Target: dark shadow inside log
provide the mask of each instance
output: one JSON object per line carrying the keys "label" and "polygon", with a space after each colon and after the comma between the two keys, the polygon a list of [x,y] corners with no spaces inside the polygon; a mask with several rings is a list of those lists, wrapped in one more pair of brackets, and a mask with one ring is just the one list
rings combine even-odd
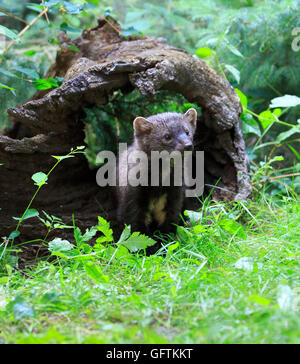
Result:
{"label": "dark shadow inside log", "polygon": [[[195,149],[205,151],[205,197],[217,183],[210,197],[218,201],[233,201],[247,198],[251,192],[251,188],[248,176],[248,161],[240,125],[239,116],[242,110],[239,99],[230,84],[201,60],[195,58],[184,51],[167,45],[165,40],[145,37],[133,37],[126,39],[119,34],[117,24],[112,27],[101,17],[97,27],[85,30],[79,38],[73,41],[64,34],[60,35],[61,49],[57,55],[56,62],[49,70],[46,77],[64,76],[64,82],[60,87],[52,90],[38,91],[34,97],[23,105],[8,110],[9,115],[15,126],[8,136],[0,136],[0,160],[2,164],[0,178],[1,193],[0,204],[0,236],[8,236],[17,226],[11,216],[21,216],[36,189],[30,176],[39,171],[47,173],[54,163],[53,155],[63,155],[68,153],[71,148],[84,144],[84,109],[107,104],[110,95],[117,90],[127,93],[137,89],[144,96],[151,99],[157,91],[164,90],[183,95],[189,102],[199,105],[202,110],[195,136]],[[116,202],[112,188],[100,188],[96,183],[95,177],[96,171],[90,169],[84,155],[61,162],[50,178],[47,185],[42,188],[32,207],[60,217],[69,224],[74,212],[76,224],[83,229],[96,224],[98,214],[111,221],[112,227],[118,234],[121,227],[115,221]],[[19,242],[44,237],[46,232],[45,227],[35,219],[29,219],[22,223]],[[57,230],[51,235],[69,238],[72,234],[71,229]],[[189,199],[186,206],[191,209],[198,209],[201,205],[198,200]],[[74,52],[69,46],[74,44],[81,52]]]}

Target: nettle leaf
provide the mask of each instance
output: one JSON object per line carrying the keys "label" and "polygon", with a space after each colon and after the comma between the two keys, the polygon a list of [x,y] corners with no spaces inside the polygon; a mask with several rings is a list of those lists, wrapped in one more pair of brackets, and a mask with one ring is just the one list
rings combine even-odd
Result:
{"label": "nettle leaf", "polygon": [[198,49],[197,49],[195,53],[199,58],[206,58],[211,56],[212,54],[212,50],[208,47],[202,47]]}
{"label": "nettle leaf", "polygon": [[270,108],[285,107],[294,107],[300,105],[300,98],[294,95],[283,95],[285,96],[275,98],[271,100]]}
{"label": "nettle leaf", "polygon": [[238,84],[240,83],[240,71],[233,66],[231,65],[227,65],[226,63],[225,67],[234,77]]}
{"label": "nettle leaf", "polygon": [[16,41],[20,39],[19,38],[18,36],[14,31],[7,28],[1,25],[0,26],[0,34],[2,34],[11,39]]}
{"label": "nettle leaf", "polygon": [[241,91],[237,88],[235,88],[235,90],[240,99],[241,103],[243,107],[243,109],[247,109],[248,103],[248,99],[246,95]]}
{"label": "nettle leaf", "polygon": [[244,134],[255,134],[259,136],[261,136],[261,131],[259,126],[257,122],[252,115],[246,112],[243,112],[240,117],[242,121],[242,130]]}
{"label": "nettle leaf", "polygon": [[45,184],[48,179],[48,177],[45,173],[41,172],[38,172],[31,176],[32,179],[35,183],[35,185],[41,186]]}
{"label": "nettle leaf", "polygon": [[15,217],[12,218],[19,221],[21,220],[22,221],[30,218],[39,216],[39,212],[35,209],[28,209],[24,215],[24,216],[19,218]]}
{"label": "nettle leaf", "polygon": [[52,252],[64,252],[69,251],[74,249],[74,245],[69,242],[69,241],[61,239],[62,238],[56,238],[51,241],[50,241],[48,245],[48,249]]}

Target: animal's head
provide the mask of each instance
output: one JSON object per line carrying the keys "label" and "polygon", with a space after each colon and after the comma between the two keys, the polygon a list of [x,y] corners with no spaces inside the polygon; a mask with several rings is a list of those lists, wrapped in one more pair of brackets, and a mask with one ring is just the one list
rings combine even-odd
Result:
{"label": "animal's head", "polygon": [[191,108],[185,114],[175,113],[164,113],[151,116],[147,118],[139,117],[135,119],[133,124],[135,133],[135,137],[140,147],[144,152],[148,153],[152,151],[162,151],[164,150],[169,152],[178,151],[192,150],[193,146],[193,137],[196,129],[197,117],[197,113],[195,109]]}

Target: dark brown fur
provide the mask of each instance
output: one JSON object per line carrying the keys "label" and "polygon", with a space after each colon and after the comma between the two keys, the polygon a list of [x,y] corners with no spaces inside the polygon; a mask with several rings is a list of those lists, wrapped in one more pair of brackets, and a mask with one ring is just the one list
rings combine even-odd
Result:
{"label": "dark brown fur", "polygon": [[[131,225],[132,231],[138,231],[151,236],[157,230],[164,233],[170,232],[174,230],[174,225],[171,223],[178,223],[180,214],[182,211],[184,196],[184,186],[174,186],[173,182],[173,171],[171,167],[171,185],[167,187],[162,185],[161,169],[159,176],[159,186],[141,186],[133,187],[129,185],[117,188],[118,202],[118,219],[120,223],[125,223]],[[141,117],[137,117],[134,122],[134,142],[127,150],[128,154],[138,150],[147,153],[149,166],[143,172],[148,174],[148,180],[151,181],[150,155],[151,151],[182,151],[192,149],[193,143],[193,137],[196,126],[197,112],[193,109],[189,109],[186,114],[170,113],[164,113],[148,117],[147,120]],[[126,157],[124,152],[120,157],[118,165],[118,172],[125,173],[124,168],[128,165],[128,172],[135,164],[128,164]]]}

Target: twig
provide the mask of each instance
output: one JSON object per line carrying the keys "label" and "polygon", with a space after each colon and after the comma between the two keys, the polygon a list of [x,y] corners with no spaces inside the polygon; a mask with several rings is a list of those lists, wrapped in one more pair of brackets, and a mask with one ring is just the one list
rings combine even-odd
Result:
{"label": "twig", "polygon": [[26,24],[28,24],[28,22],[17,16],[5,10],[1,9],[0,8],[0,12],[1,12],[7,15],[8,16],[13,18]]}
{"label": "twig", "polygon": [[288,174],[277,176],[267,178],[266,181],[278,179],[283,178],[289,177],[300,176],[300,173],[291,173],[293,174]]}
{"label": "twig", "polygon": [[[37,17],[32,20],[23,30],[19,32],[18,37],[21,37],[36,21],[48,11],[48,8],[44,8],[44,10],[40,13],[37,16]],[[16,40],[12,40],[7,46],[4,50],[2,54],[3,55],[15,44]]]}
{"label": "twig", "polygon": [[[50,23],[47,12],[46,11],[45,16],[46,20],[49,25]],[[42,3],[44,3],[44,0],[42,0]],[[43,8],[46,9],[46,7]]]}

